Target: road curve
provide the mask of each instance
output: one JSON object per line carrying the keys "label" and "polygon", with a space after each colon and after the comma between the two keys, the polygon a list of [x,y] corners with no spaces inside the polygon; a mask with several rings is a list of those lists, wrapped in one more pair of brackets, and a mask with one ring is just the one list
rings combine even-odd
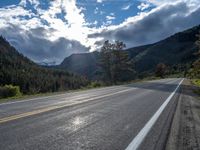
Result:
{"label": "road curve", "polygon": [[[53,150],[57,149],[62,150],[79,150],[83,149],[116,150],[124,150],[130,145],[152,117],[175,90],[183,79],[175,78],[171,78],[169,79],[165,79],[119,86],[115,86],[78,92],[69,93],[58,95],[33,99],[28,99],[24,101],[18,101],[0,104],[0,150],[44,150]],[[142,139],[138,149],[145,149],[149,150],[162,149],[164,148],[174,111],[177,103],[176,99],[179,94],[179,89],[172,96],[161,114],[156,121],[152,128],[150,128],[147,135]]]}

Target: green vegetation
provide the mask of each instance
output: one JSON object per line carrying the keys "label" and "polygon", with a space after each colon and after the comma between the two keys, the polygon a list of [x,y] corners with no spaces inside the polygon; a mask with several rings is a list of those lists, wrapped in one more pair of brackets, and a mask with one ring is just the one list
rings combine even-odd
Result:
{"label": "green vegetation", "polygon": [[106,86],[105,85],[103,82],[97,81],[93,81],[95,82],[91,82],[91,85],[90,83],[89,88],[94,88]]}
{"label": "green vegetation", "polygon": [[197,45],[199,49],[195,54],[197,56],[197,60],[192,64],[192,68],[190,70],[188,74],[189,74],[190,78],[200,79],[200,34],[196,36],[199,38],[197,39],[196,44]]}
{"label": "green vegetation", "polygon": [[[148,45],[131,48],[124,50],[128,53],[130,61],[134,62],[133,67],[135,71],[134,75],[134,79],[142,79],[150,76],[155,75],[155,70],[158,63],[164,63],[167,67],[169,71],[168,75],[173,74],[178,75],[182,77],[186,75],[191,67],[192,63],[197,59],[197,55],[193,54],[197,52],[198,48],[195,43],[198,38],[197,35],[200,29],[200,25],[195,27],[194,27],[185,31],[178,33],[170,37],[156,43]],[[100,80],[102,77],[101,72],[99,65],[101,61],[100,56],[100,52],[94,52],[91,53],[74,54],[66,58],[60,65],[56,66],[56,68],[61,68],[64,70],[68,70],[77,74],[83,75],[92,80]]]}
{"label": "green vegetation", "polygon": [[198,41],[197,39],[196,44],[198,46],[199,50],[195,55],[199,56],[198,57],[198,58],[192,65],[192,67],[189,71],[188,76],[193,80],[191,80],[193,84],[197,86],[197,90],[194,91],[199,94],[200,94],[200,34],[196,37],[198,37]]}
{"label": "green vegetation", "polygon": [[7,85],[3,86],[1,86],[0,89],[0,98],[14,97],[18,97],[22,95],[22,92],[21,94],[19,86]]}
{"label": "green vegetation", "polygon": [[0,86],[11,85],[9,84],[19,86],[22,93],[25,94],[33,94],[51,92],[63,91],[75,89],[78,89],[82,87],[85,87],[90,83],[86,78],[75,75],[66,71],[55,69],[48,68],[44,68],[36,64],[16,51],[15,48],[10,45],[4,38],[0,37]]}
{"label": "green vegetation", "polygon": [[117,82],[121,82],[125,81],[130,80],[133,78],[134,72],[133,68],[133,64],[130,60],[128,53],[125,51],[123,51],[123,48],[125,48],[125,44],[122,42],[117,41],[113,44],[106,40],[100,52],[100,65],[103,81],[107,82],[105,83],[116,84]]}
{"label": "green vegetation", "polygon": [[194,54],[198,57],[197,59],[192,65],[192,67],[189,72],[189,75],[191,78],[200,79],[200,34],[196,37],[198,37],[198,40],[196,42],[197,47],[198,45],[199,51]]}
{"label": "green vegetation", "polygon": [[76,74],[84,76],[90,79],[96,80],[97,79],[99,74],[98,73],[99,62],[100,60],[99,52],[95,51],[96,52],[88,53],[72,54],[72,55],[64,59],[62,63],[60,65],[56,66],[53,67],[56,68],[63,70],[67,70],[71,72],[76,73]]}
{"label": "green vegetation", "polygon": [[197,86],[196,87],[194,91],[196,93],[200,95],[200,79],[192,79],[191,81],[193,85]]}
{"label": "green vegetation", "polygon": [[167,72],[167,66],[163,63],[159,63],[156,67],[155,74],[157,77],[164,78]]}
{"label": "green vegetation", "polygon": [[192,79],[192,83],[197,86],[200,87],[200,79]]}

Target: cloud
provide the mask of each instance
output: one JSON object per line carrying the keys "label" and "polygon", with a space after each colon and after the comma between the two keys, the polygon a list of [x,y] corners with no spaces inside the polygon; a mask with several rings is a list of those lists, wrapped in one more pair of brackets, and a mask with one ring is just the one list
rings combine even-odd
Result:
{"label": "cloud", "polygon": [[21,6],[26,7],[27,3],[27,0],[21,0],[19,4]]}
{"label": "cloud", "polygon": [[102,41],[107,39],[112,41],[115,40],[120,40],[125,42],[127,46],[127,47],[131,47],[146,44],[153,43],[165,38],[175,33],[196,25],[200,24],[200,20],[196,18],[200,18],[200,8],[199,8],[192,12],[190,7],[187,3],[183,2],[177,2],[179,3],[167,4],[158,7],[154,9],[149,12],[141,13],[137,16],[128,18],[126,21],[119,25],[115,26],[108,26],[110,27],[100,29],[95,33],[88,35],[89,38],[101,38],[98,43],[97,41],[96,43],[96,47],[98,47],[101,45],[97,45]]}
{"label": "cloud", "polygon": [[199,5],[200,3],[200,1],[198,0],[175,0],[177,1],[171,0],[141,0],[143,1],[147,3],[147,4],[151,4],[157,6],[165,5],[168,4],[172,3],[176,2],[174,3],[182,2],[186,3],[190,8],[192,10],[196,9]]}
{"label": "cloud", "polygon": [[[40,0],[22,0],[18,5],[14,5],[3,8],[0,8],[0,33],[10,41],[12,45],[16,47],[19,51],[33,60],[38,62],[44,60],[60,62],[66,57],[73,53],[84,52],[89,52],[89,45],[87,42],[87,37],[86,33],[88,32],[89,28],[86,27],[86,22],[84,16],[82,12],[82,8],[78,8],[76,5],[76,0],[64,1],[60,0],[54,1],[49,1],[49,6],[46,10],[39,8]],[[28,3],[36,7],[38,7],[36,12],[31,9],[27,9],[26,7]],[[62,13],[65,14],[63,20],[57,17],[57,15]]]}
{"label": "cloud", "polygon": [[114,20],[115,18],[115,16],[106,16],[106,19],[109,20]]}
{"label": "cloud", "polygon": [[[175,2],[174,0],[140,0],[141,4],[138,8],[143,11],[148,8],[148,5],[153,6],[153,9],[147,12],[141,12],[134,16],[127,18],[121,23],[116,25],[112,25],[112,21],[118,17],[113,13],[109,13],[104,20],[98,20],[88,23],[85,17],[83,5],[78,5],[76,0],[53,0],[47,1],[48,4],[43,8],[42,6],[44,1],[40,0],[21,0],[18,5],[13,5],[2,8],[0,8],[0,33],[14,46],[21,52],[33,60],[38,62],[45,61],[55,61],[59,63],[66,57],[73,53],[79,53],[97,50],[102,45],[103,41],[108,39],[112,41],[119,40],[125,42],[128,47],[132,47],[144,44],[147,44],[155,42],[184,29],[200,24],[200,1],[198,0],[179,0]],[[96,7],[93,14],[97,13],[101,15],[107,13]],[[98,3],[109,2],[113,2],[106,0],[97,0]],[[129,10],[131,5],[125,5],[124,10]],[[95,26],[96,24],[103,25],[99,27]]]}
{"label": "cloud", "polygon": [[97,0],[97,3],[101,3],[105,0]]}
{"label": "cloud", "polygon": [[150,7],[150,4],[148,3],[142,3],[138,6],[136,7],[142,11]]}
{"label": "cloud", "polygon": [[[0,33],[4,33],[4,34],[9,40],[12,45],[15,45],[16,48],[25,55],[31,58],[36,62],[50,62],[54,61],[58,63],[60,63],[65,57],[70,55],[73,53],[77,53],[88,52],[89,48],[86,47],[80,44],[80,42],[73,40],[69,40],[63,37],[61,37],[53,41],[48,40],[50,39],[42,38],[46,36],[44,35],[49,33],[46,32],[48,31],[43,28],[38,28],[32,29],[28,31],[24,31],[24,30],[14,25],[10,25],[9,27],[2,29],[0,29]],[[52,29],[47,32],[53,32],[54,30]],[[12,33],[14,32],[15,34]]]}
{"label": "cloud", "polygon": [[98,21],[96,19],[93,24],[93,25],[97,25],[98,23]]}
{"label": "cloud", "polygon": [[121,8],[123,10],[128,10],[131,6],[131,4],[129,4]]}
{"label": "cloud", "polygon": [[[49,8],[45,10],[38,8],[36,13],[30,9],[26,9],[27,2],[35,6],[39,7],[39,1],[35,0],[30,0],[28,1],[22,0],[19,5],[0,8],[0,33],[7,38],[11,43],[14,46],[22,53],[30,58],[35,61],[42,61],[46,60],[51,61],[55,61],[59,63],[66,57],[74,53],[88,52],[89,50],[87,42],[87,36],[85,33],[88,29],[84,27],[86,23],[81,8],[76,7],[76,0],[71,0],[66,2],[62,2],[62,0],[50,1]],[[65,20],[61,20],[57,15],[64,12],[65,14]]]}

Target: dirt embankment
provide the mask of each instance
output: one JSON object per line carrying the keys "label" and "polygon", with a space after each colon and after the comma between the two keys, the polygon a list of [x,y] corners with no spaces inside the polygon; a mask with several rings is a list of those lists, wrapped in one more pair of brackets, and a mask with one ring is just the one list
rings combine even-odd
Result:
{"label": "dirt embankment", "polygon": [[179,99],[176,111],[174,117],[171,129],[166,147],[166,150],[200,150],[200,100],[198,95],[194,94],[194,92],[193,91],[195,87],[191,85],[190,81],[186,80],[185,80],[181,86]]}

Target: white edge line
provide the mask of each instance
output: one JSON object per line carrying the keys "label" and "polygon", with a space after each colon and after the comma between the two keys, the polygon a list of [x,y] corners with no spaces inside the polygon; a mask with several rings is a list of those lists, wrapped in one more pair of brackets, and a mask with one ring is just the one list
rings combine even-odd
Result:
{"label": "white edge line", "polygon": [[128,146],[125,150],[136,150],[138,149],[140,145],[143,141],[146,136],[151,129],[152,127],[155,123],[167,105],[170,101],[171,99],[174,95],[180,86],[184,79],[182,79],[176,88],[170,95],[166,100],[156,112],[146,124],[140,131],[137,135]]}

